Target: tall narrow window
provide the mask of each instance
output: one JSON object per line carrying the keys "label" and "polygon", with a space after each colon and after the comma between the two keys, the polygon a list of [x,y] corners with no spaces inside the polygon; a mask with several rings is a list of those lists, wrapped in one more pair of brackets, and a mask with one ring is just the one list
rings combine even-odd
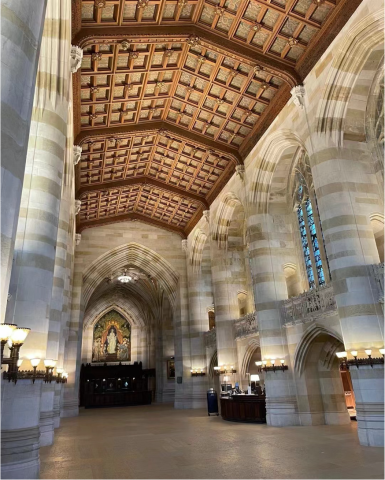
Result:
{"label": "tall narrow window", "polygon": [[315,221],[313,207],[305,180],[300,173],[298,176],[299,183],[297,189],[297,209],[296,209],[304,258],[309,287],[321,286],[326,283],[324,267],[322,259],[327,261],[326,252],[322,257],[320,241],[323,249],[323,240],[322,231],[316,231],[322,227]]}
{"label": "tall narrow window", "polygon": [[302,247],[304,256],[306,271],[310,288],[313,288],[315,284],[314,276],[309,246],[307,237],[306,226],[304,218],[303,209],[301,203],[297,209],[297,213],[301,238]]}
{"label": "tall narrow window", "polygon": [[311,241],[313,250],[315,266],[317,274],[319,286],[325,284],[325,278],[322,263],[320,250],[318,242],[316,227],[314,221],[313,208],[309,197],[306,202],[306,211],[307,215],[308,225],[310,232]]}

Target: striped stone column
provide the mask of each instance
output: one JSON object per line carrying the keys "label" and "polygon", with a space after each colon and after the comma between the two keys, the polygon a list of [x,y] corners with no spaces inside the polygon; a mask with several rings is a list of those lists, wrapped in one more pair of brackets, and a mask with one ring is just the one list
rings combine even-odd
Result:
{"label": "striped stone column", "polygon": [[[180,272],[176,303],[174,310],[174,324],[175,346],[175,367],[176,371],[175,398],[174,406],[179,409],[192,408],[192,390],[191,363],[190,337],[189,328],[188,282],[187,279],[186,264],[184,262],[184,267]],[[186,257],[187,250],[185,245],[181,245],[181,249],[180,254],[186,263]],[[182,379],[182,383],[178,383],[178,377]]]}
{"label": "striped stone column", "polygon": [[[14,302],[9,311],[9,322],[31,328],[31,332],[23,347],[22,356],[45,359],[58,354],[59,330],[57,319],[53,318],[51,323],[51,303],[53,284],[63,175],[66,147],[70,82],[70,34],[71,4],[70,0],[48,0],[37,77],[29,142],[14,257],[15,261],[12,273],[10,289]],[[48,445],[52,443],[54,426],[53,407],[56,385],[47,383],[42,386],[40,429],[40,445]],[[44,367],[41,361],[40,368]]]}
{"label": "striped stone column", "polygon": [[[0,166],[0,322],[4,322],[13,253],[25,166],[37,67],[45,14],[46,0],[0,0],[0,143],[1,147]],[[21,381],[14,385],[0,380],[0,478],[31,480],[39,477],[39,423],[41,382],[36,382],[34,386],[27,381]]]}
{"label": "striped stone column", "polygon": [[[206,363],[206,353],[203,333],[208,331],[208,320],[207,307],[213,304],[213,299],[211,283],[211,272],[206,272],[202,271],[202,265],[197,266],[198,268],[194,268],[190,261],[191,255],[187,254],[187,271],[189,295],[189,327],[191,350],[191,369],[196,370],[203,369],[207,375],[192,377],[192,408],[202,408],[206,406],[206,394],[208,387],[208,373],[205,369]],[[209,276],[209,285],[207,285],[207,276]]]}
{"label": "striped stone column", "polygon": [[279,308],[279,302],[287,297],[287,288],[279,252],[280,248],[280,240],[288,237],[288,232],[282,232],[274,223],[270,214],[256,213],[249,216],[248,221],[248,227],[250,247],[250,260],[258,325],[260,334],[260,342],[262,358],[269,358],[284,359],[290,370],[285,371],[265,372],[265,379],[267,418],[267,424],[274,426],[280,426],[299,425],[296,392],[293,376],[293,366],[289,364],[289,358],[286,334],[282,325]]}
{"label": "striped stone column", "polygon": [[[1,31],[2,43],[1,66],[1,136],[2,148],[1,171],[1,299],[7,298],[12,265],[13,254],[25,167],[36,75],[47,0],[1,0]],[[1,321],[4,321],[6,301],[1,301]]]}
{"label": "striped stone column", "polygon": [[[375,179],[375,172],[370,168],[371,160],[370,156],[358,142],[344,140],[344,148],[339,148],[328,139],[318,135],[314,153],[310,158],[326,248],[343,337],[346,351],[357,350],[360,357],[365,357],[364,349],[373,349],[373,356],[380,356],[378,349],[384,347],[384,328],[383,315],[375,283],[370,275],[370,265],[379,263],[379,256],[373,231],[368,217],[371,210],[370,200],[375,201],[383,195]],[[379,446],[384,444],[384,366],[373,368],[369,367],[352,368],[351,373],[356,401],[359,440],[364,445]]]}
{"label": "striped stone column", "polygon": [[[239,317],[237,301],[237,285],[232,285],[230,266],[227,258],[228,252],[224,249],[219,248],[216,241],[211,241],[211,256],[212,276],[215,311],[215,318],[218,360],[218,365],[233,366],[238,372],[237,361],[237,352],[233,329],[233,320]],[[239,372],[230,378],[227,379],[232,383],[238,381]],[[221,377],[221,382],[225,379]]]}

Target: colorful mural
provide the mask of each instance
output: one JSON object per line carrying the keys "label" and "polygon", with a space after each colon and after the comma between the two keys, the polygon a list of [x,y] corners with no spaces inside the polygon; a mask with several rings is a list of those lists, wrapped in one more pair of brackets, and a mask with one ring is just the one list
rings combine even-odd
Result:
{"label": "colorful mural", "polygon": [[104,315],[94,326],[93,339],[93,343],[92,362],[106,362],[127,361],[131,361],[131,328],[129,323],[121,314],[114,310],[112,310]]}

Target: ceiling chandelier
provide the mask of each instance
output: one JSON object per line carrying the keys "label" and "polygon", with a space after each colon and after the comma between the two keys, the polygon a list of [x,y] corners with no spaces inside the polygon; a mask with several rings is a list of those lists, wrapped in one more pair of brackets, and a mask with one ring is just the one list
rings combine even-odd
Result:
{"label": "ceiling chandelier", "polygon": [[139,280],[141,278],[146,278],[146,275],[134,268],[129,268],[123,270],[122,274],[117,277],[118,281],[124,284],[131,282],[135,282]]}

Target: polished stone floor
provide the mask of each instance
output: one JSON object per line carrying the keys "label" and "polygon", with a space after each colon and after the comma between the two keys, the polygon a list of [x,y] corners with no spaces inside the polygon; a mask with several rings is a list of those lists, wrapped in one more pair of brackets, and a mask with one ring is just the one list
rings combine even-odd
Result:
{"label": "polished stone floor", "polygon": [[55,433],[54,446],[41,448],[41,478],[48,479],[64,478],[75,479],[85,478],[112,479],[150,479],[226,478],[285,479],[289,478],[320,479],[324,478],[345,479],[384,478],[383,450],[379,448],[360,447],[357,438],[357,423],[340,427],[327,426],[274,428],[269,426],[225,422],[219,417],[208,417],[205,410],[174,410],[171,406],[153,405],[135,407],[83,410],[79,417],[62,419],[61,426]]}

